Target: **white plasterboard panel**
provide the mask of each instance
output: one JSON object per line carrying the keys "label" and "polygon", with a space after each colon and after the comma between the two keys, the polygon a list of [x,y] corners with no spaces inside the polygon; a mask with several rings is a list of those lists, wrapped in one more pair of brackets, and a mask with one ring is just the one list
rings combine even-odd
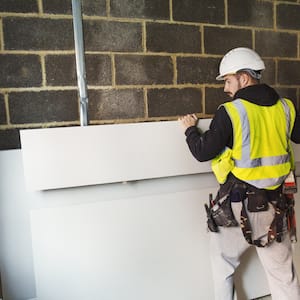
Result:
{"label": "white plasterboard panel", "polygon": [[[202,197],[213,190],[205,189],[154,195],[110,201],[104,201],[70,206],[32,210],[30,216],[31,222],[37,293],[38,299],[48,300],[57,299],[76,299],[145,300],[213,299],[213,284],[209,256],[208,234],[206,228],[206,219]],[[255,257],[248,254],[248,265],[243,267],[243,274],[240,274],[238,291],[242,289],[246,299],[252,299],[268,293],[268,286],[261,266]]]}
{"label": "white plasterboard panel", "polygon": [[[190,192],[168,194],[100,202],[66,207],[32,210],[31,215],[32,234],[37,295],[38,299],[49,300],[55,299],[126,300],[148,300],[152,299],[165,300],[200,299],[202,294],[207,299],[212,299],[212,280],[207,280],[211,275],[209,260],[200,255],[208,252],[208,243],[203,241],[207,235],[204,218],[199,218],[205,212],[202,203],[199,199],[199,193]],[[194,206],[194,210],[189,210],[189,205]]]}
{"label": "white plasterboard panel", "polygon": [[[68,127],[21,130],[21,142],[25,176],[27,185],[30,190],[43,190],[127,181],[191,174],[206,172],[210,172],[210,162],[200,163],[193,158],[185,141],[184,132],[177,121],[168,121],[166,122],[157,122],[102,125],[78,127]],[[204,130],[208,128],[211,119],[205,119],[199,121],[199,127]]]}

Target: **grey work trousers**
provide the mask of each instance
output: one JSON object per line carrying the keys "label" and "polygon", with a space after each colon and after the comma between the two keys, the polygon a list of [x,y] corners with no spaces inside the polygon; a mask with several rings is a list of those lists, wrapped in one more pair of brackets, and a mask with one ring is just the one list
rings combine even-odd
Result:
{"label": "grey work trousers", "polygon": [[[215,300],[233,300],[234,295],[233,278],[234,273],[240,262],[241,255],[250,247],[254,247],[246,242],[240,227],[231,227],[227,228],[219,227],[220,233],[214,233],[210,232],[210,250],[214,284]],[[266,273],[272,297],[272,300],[300,300],[300,287],[297,275],[294,268],[293,261],[291,243],[288,232],[286,232],[281,243],[275,241],[268,246],[262,248],[256,247],[258,256]],[[256,213],[248,213],[253,232],[253,240],[262,236],[267,237],[266,234],[274,215],[274,209],[270,206],[268,211]],[[232,209],[235,216],[239,222],[242,203],[232,203]]]}

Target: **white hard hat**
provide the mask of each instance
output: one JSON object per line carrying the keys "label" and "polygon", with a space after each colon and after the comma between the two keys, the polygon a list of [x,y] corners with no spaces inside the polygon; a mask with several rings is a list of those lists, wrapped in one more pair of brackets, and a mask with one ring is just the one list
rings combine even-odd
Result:
{"label": "white hard hat", "polygon": [[260,57],[254,50],[247,48],[243,47],[239,47],[231,50],[225,55],[221,61],[219,68],[219,75],[215,78],[218,80],[223,80],[225,75],[234,74],[241,70],[245,70],[261,71],[265,69],[265,65]]}

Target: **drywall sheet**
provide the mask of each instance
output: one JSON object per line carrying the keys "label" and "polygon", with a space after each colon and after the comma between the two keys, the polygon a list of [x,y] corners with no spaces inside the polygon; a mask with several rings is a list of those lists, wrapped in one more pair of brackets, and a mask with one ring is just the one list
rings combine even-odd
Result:
{"label": "drywall sheet", "polygon": [[[184,300],[213,299],[213,283],[209,256],[208,233],[206,229],[206,220],[202,197],[212,191],[212,187],[204,189],[153,195],[109,201],[104,198],[99,202],[61,207],[44,208],[31,211],[31,222],[37,298],[45,300],[62,299],[79,300],[83,299],[96,300]],[[237,274],[238,300],[251,299],[268,294],[268,286],[262,267],[252,251],[243,259],[242,272]],[[155,181],[152,186],[155,190]]]}
{"label": "drywall sheet", "polygon": [[[22,152],[26,183],[29,190],[43,190],[127,181],[200,173],[210,172],[210,163],[198,163],[192,156],[185,141],[184,131],[176,120],[166,122],[157,122],[122,124],[75,127],[21,130],[21,137]],[[198,123],[203,130],[208,128],[210,120],[202,120]]]}

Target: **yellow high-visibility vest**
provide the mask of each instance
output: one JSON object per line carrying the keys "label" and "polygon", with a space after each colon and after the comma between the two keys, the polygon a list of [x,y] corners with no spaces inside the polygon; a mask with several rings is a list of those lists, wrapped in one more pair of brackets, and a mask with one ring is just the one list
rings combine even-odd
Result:
{"label": "yellow high-visibility vest", "polygon": [[260,106],[242,99],[237,99],[231,102],[223,104],[231,120],[233,128],[233,149],[228,148],[221,154],[212,161],[212,167],[217,179],[220,183],[224,183],[229,172],[239,179],[259,188],[274,189],[280,186],[289,173],[294,167],[294,162],[290,139],[291,134],[294,124],[296,112],[293,104],[290,100],[282,98],[278,100],[276,104],[271,106]]}

